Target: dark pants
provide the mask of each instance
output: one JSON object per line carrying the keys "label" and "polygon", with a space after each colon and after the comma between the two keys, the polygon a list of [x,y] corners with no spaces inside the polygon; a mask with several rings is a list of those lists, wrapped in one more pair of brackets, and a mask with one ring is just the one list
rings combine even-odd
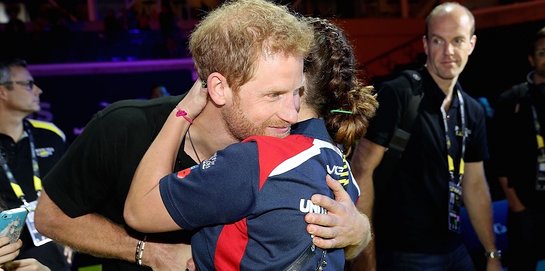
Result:
{"label": "dark pants", "polygon": [[545,211],[540,211],[526,210],[522,212],[509,212],[508,217],[508,229],[507,233],[508,247],[506,254],[507,259],[506,263],[509,270],[520,271],[535,271],[539,260],[545,258]]}
{"label": "dark pants", "polygon": [[377,270],[380,271],[471,271],[475,270],[472,260],[465,246],[461,245],[451,252],[442,254],[415,253],[411,252],[389,251],[380,250],[377,260]]}

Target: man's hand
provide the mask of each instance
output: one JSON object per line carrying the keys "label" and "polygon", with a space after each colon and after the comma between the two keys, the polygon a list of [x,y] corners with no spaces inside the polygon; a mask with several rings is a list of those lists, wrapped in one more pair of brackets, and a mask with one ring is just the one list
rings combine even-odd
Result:
{"label": "man's hand", "polygon": [[3,265],[5,270],[14,271],[50,271],[50,269],[46,266],[40,263],[40,262],[33,258],[28,258],[24,259],[16,260]]}
{"label": "man's hand", "polygon": [[155,271],[167,271],[174,270],[179,271],[188,268],[195,271],[194,266],[189,265],[191,257],[191,245],[179,243],[177,244],[157,243],[153,242],[146,242],[143,258],[143,264],[151,267]]}
{"label": "man's hand", "polygon": [[340,183],[327,176],[326,181],[329,187],[334,192],[335,200],[323,195],[315,194],[311,199],[313,203],[327,209],[328,213],[324,214],[310,213],[305,216],[305,221],[309,224],[306,229],[309,233],[314,235],[313,243],[320,248],[354,248],[355,250],[347,254],[346,258],[354,258],[367,245],[371,238],[369,219],[363,214],[359,212],[349,196]]}
{"label": "man's hand", "polygon": [[0,264],[1,264],[12,261],[14,259],[18,256],[20,251],[19,250],[22,246],[22,242],[20,239],[16,242],[12,244],[9,243],[10,241],[8,237],[0,237]]}

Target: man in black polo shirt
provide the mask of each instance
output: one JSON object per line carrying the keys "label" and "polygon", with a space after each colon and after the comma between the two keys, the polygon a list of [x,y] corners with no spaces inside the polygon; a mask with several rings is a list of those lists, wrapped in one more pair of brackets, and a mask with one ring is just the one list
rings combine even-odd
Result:
{"label": "man in black polo shirt", "polygon": [[[360,142],[352,160],[354,173],[362,189],[362,195],[359,204],[360,209],[369,216],[373,215],[376,238],[376,258],[371,247],[360,256],[368,260],[367,264],[376,265],[378,270],[474,270],[472,261],[462,242],[460,231],[460,209],[463,202],[468,211],[473,225],[489,257],[487,270],[502,270],[495,245],[492,223],[491,202],[483,168],[483,161],[488,155],[485,126],[485,116],[480,105],[463,91],[458,82],[458,77],[463,70],[476,43],[474,32],[474,17],[468,9],[457,3],[445,3],[436,7],[426,19],[426,33],[422,40],[427,59],[425,66],[408,77],[403,75],[382,84],[378,92],[379,107],[365,137]],[[396,138],[396,130],[405,120],[405,114],[411,109],[416,111],[416,116],[407,129],[411,134],[404,151],[395,165],[389,166],[390,178],[376,178],[381,161],[387,157],[392,138]],[[414,97],[423,95],[416,107],[410,107]]]}
{"label": "man in black polo shirt", "polygon": [[25,61],[16,59],[0,63],[0,201],[6,206],[0,206],[2,210],[15,208],[23,205],[31,210],[28,216],[26,225],[20,237],[23,243],[18,259],[35,258],[38,262],[32,261],[33,270],[68,270],[68,265],[60,248],[53,242],[37,233],[32,219],[37,197],[42,189],[41,180],[61,157],[65,150],[65,134],[52,123],[37,120],[27,119],[28,116],[40,110],[40,97],[42,90],[35,84]]}

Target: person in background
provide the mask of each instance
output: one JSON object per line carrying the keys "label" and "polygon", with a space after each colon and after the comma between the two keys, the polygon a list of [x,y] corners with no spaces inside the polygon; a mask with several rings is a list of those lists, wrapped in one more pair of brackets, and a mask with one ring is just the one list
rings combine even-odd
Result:
{"label": "person in background", "polygon": [[[485,117],[482,107],[462,89],[457,80],[476,44],[474,16],[466,7],[454,2],[447,2],[436,6],[426,18],[426,31],[423,37],[423,46],[427,57],[425,66],[412,75],[411,82],[405,74],[383,83],[378,90],[379,107],[364,138],[359,143],[352,160],[353,172],[363,191],[358,207],[366,214],[372,217],[375,232],[376,248],[370,245],[362,255],[370,266],[379,270],[474,270],[473,262],[462,240],[460,214],[462,203],[467,210],[473,226],[486,252],[488,271],[501,270],[500,253],[496,248],[492,226],[492,213],[490,196],[484,173],[483,162],[488,156],[486,136]],[[378,178],[379,166],[392,151],[390,143],[411,107],[409,103],[416,92],[423,95],[417,107],[415,120],[408,129],[410,137],[400,158],[389,169],[392,175],[388,178]]]}
{"label": "person in background", "polygon": [[509,210],[508,214],[507,249],[507,266],[510,270],[525,271],[536,270],[538,259],[545,259],[545,148],[543,139],[545,133],[545,82],[545,27],[537,31],[530,43],[527,58],[533,69],[527,76],[525,81],[514,86],[509,90],[501,94],[497,101],[492,127],[493,134],[492,155],[500,184],[507,198]]}
{"label": "person in background", "polygon": [[36,201],[42,189],[42,179],[51,169],[64,153],[66,146],[64,133],[53,123],[26,118],[30,115],[40,110],[40,97],[42,90],[35,83],[25,61],[17,59],[0,62],[0,198],[4,203],[6,210],[24,205],[30,210],[25,227],[21,235],[23,245],[20,249],[20,253],[17,259],[33,258],[53,270],[68,270],[69,266],[63,253],[63,248],[40,234],[35,229],[33,220]]}
{"label": "person in background", "polygon": [[[125,218],[129,225],[144,232],[170,231],[186,228],[199,230],[192,239],[193,254],[199,270],[284,270],[292,265],[312,245],[312,237],[306,230],[305,214],[312,212],[311,196],[317,193],[337,198],[335,190],[350,192],[349,200],[355,201],[360,194],[342,151],[335,147],[335,143],[343,146],[347,154],[356,139],[362,136],[377,105],[376,99],[371,94],[372,87],[362,87],[356,80],[354,72],[355,58],[342,30],[325,20],[308,18],[315,31],[315,42],[305,64],[305,83],[298,123],[292,126],[292,135],[282,135],[281,139],[265,136],[253,136],[214,154],[211,158],[196,166],[162,177],[170,173],[176,151],[193,120],[189,118],[180,118],[178,113],[183,108],[188,115],[195,117],[206,103],[207,95],[187,95],[199,97],[201,101],[183,101],[177,105],[178,111],[173,111],[161,131],[144,156],[135,174],[125,205]],[[332,270],[343,270],[346,256],[354,257],[366,245],[366,241],[350,245],[345,256],[344,249],[316,250],[308,260],[300,266],[300,270],[309,270],[321,264]],[[329,173],[335,178],[333,192],[323,180]],[[255,74],[256,79],[264,75],[259,67]],[[198,209],[192,205],[195,201],[204,202]],[[242,86],[238,95],[247,94]],[[243,233],[236,232],[235,228],[245,228]],[[203,199],[214,199],[205,204]],[[156,210],[150,215],[149,208]]]}
{"label": "person in background", "polygon": [[[124,203],[135,171],[144,154],[175,107],[181,101],[182,96],[168,96],[155,99],[116,102],[95,115],[82,134],[73,142],[61,161],[46,177],[36,213],[36,225],[45,235],[85,253],[97,256],[103,270],[178,270],[185,267],[190,255],[190,247],[180,243],[187,240],[191,233],[177,231],[166,234],[142,234],[128,227],[123,217]],[[206,89],[218,89],[219,100],[208,103],[183,139],[172,172],[192,166],[213,155],[216,151],[245,138],[256,130],[272,135],[288,133],[291,125],[297,121],[296,92],[302,84],[303,62],[313,40],[312,29],[285,8],[263,0],[227,1],[223,6],[209,13],[205,20],[198,24],[190,39],[191,52]],[[330,210],[327,214],[309,214],[307,220],[317,246],[324,248],[342,247],[361,241],[365,236],[365,217],[359,214],[351,201],[339,201],[317,196],[320,205]],[[235,100],[229,89],[244,87],[260,91]],[[257,67],[267,67],[266,77],[250,80]],[[266,53],[268,61],[261,61],[262,48],[271,48]],[[145,242],[145,252],[141,249]]]}
{"label": "person in background", "polygon": [[161,85],[157,85],[153,87],[151,91],[150,96],[149,98],[152,99],[166,96],[170,96],[170,94],[166,88],[167,87],[165,87]]}

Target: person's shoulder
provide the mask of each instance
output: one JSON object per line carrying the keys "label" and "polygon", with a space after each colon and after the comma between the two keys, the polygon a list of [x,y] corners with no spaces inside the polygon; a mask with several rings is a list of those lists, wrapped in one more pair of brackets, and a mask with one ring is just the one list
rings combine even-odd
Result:
{"label": "person's shoulder", "polygon": [[31,119],[27,119],[30,124],[34,129],[51,133],[53,133],[64,141],[66,141],[66,137],[63,131],[53,123],[51,122],[41,120]]}
{"label": "person's shoulder", "polygon": [[396,92],[400,94],[411,95],[417,92],[421,91],[421,87],[423,83],[424,77],[421,69],[406,69],[396,73],[388,79],[378,84],[378,89],[388,89],[392,91]]}
{"label": "person's shoulder", "polygon": [[173,110],[177,103],[181,100],[182,96],[169,96],[147,100],[139,100],[135,99],[129,100],[123,100],[115,102],[97,113],[94,119],[94,122],[99,121],[103,123],[115,124],[120,123],[127,125],[131,123],[164,121],[169,112]]}
{"label": "person's shoulder", "polygon": [[177,104],[181,100],[182,96],[168,96],[159,98],[146,100],[142,99],[130,99],[117,101],[113,103],[101,111],[101,115],[105,116],[111,114],[124,113],[127,111],[147,111],[152,112],[158,110],[165,109],[163,108],[173,109],[173,106]]}
{"label": "person's shoulder", "polygon": [[402,71],[396,73],[389,78],[378,84],[381,86],[389,86],[395,88],[405,87],[403,86],[409,87],[410,85],[410,79],[407,73],[407,71]]}
{"label": "person's shoulder", "polygon": [[528,90],[528,86],[527,82],[523,82],[512,86],[511,88],[505,91],[499,95],[499,101],[507,102],[508,101],[515,101],[519,99],[524,96],[527,92]]}

